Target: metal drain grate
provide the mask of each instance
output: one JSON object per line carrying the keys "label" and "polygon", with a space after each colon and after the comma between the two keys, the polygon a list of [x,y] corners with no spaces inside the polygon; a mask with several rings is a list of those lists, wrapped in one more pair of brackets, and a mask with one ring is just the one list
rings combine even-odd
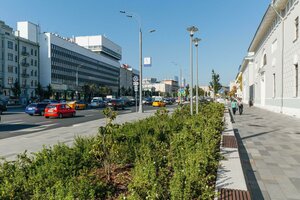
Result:
{"label": "metal drain grate", "polygon": [[223,135],[223,138],[222,147],[233,148],[238,148],[236,138],[235,140],[235,136],[233,136]]}
{"label": "metal drain grate", "polygon": [[247,191],[242,190],[226,189],[224,188],[219,190],[220,196],[218,199],[219,200],[251,200],[250,195],[251,194]]}

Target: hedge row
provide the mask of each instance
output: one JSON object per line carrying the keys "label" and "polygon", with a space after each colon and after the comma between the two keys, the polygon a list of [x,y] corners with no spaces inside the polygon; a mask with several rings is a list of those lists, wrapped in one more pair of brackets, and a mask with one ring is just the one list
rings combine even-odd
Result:
{"label": "hedge row", "polygon": [[190,116],[188,107],[179,108],[171,115],[164,109],[158,110],[155,116],[137,122],[118,125],[113,123],[117,113],[107,110],[103,111],[107,117],[107,126],[99,128],[98,136],[87,138],[76,138],[73,147],[61,143],[49,148],[45,148],[32,156],[25,153],[18,156],[18,160],[11,162],[5,161],[0,164],[0,199],[212,199],[214,195],[214,183],[220,156],[219,152],[220,134],[223,128],[222,118],[224,110],[224,105],[212,103],[201,105],[199,114]]}

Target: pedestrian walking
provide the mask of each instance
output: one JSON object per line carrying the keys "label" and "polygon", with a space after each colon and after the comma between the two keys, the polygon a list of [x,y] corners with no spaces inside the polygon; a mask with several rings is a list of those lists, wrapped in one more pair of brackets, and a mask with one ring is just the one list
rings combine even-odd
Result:
{"label": "pedestrian walking", "polygon": [[238,99],[238,106],[239,114],[242,115],[243,111],[243,106],[242,99]]}
{"label": "pedestrian walking", "polygon": [[236,99],[233,99],[231,103],[231,106],[234,116],[236,112],[238,108],[238,107]]}

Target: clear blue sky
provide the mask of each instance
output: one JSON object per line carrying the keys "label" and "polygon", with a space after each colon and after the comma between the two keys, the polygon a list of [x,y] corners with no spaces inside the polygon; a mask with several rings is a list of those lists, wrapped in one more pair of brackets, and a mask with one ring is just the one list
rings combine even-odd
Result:
{"label": "clear blue sky", "polygon": [[[184,77],[189,81],[189,34],[186,30],[187,26],[195,25],[200,29],[194,36],[202,38],[199,48],[199,83],[206,86],[211,79],[212,68],[220,75],[222,85],[226,85],[235,78],[238,68],[247,52],[247,50],[259,24],[271,0],[153,0],[84,0],[53,0],[49,1],[39,0],[1,0],[0,7],[0,19],[15,29],[17,21],[29,21],[40,24],[42,31],[55,32],[65,37],[103,34],[122,47],[123,55],[121,63],[126,63],[138,69],[139,55],[138,25],[136,21],[119,13],[120,9],[135,13],[141,17],[143,34],[143,56],[151,56],[153,61],[152,67],[144,69],[144,77],[155,77],[159,79],[172,78],[176,75],[179,76],[179,66],[181,66]],[[147,33],[152,29],[156,29],[155,33]],[[178,63],[177,67],[172,62]]]}

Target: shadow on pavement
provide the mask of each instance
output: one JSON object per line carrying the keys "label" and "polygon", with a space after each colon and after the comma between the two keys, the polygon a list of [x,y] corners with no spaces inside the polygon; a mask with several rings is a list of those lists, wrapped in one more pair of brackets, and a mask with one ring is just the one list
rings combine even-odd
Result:
{"label": "shadow on pavement", "polygon": [[264,199],[261,191],[259,186],[255,175],[255,171],[252,169],[249,157],[246,149],[242,141],[242,139],[240,136],[238,129],[234,129],[234,133],[238,143],[238,148],[240,156],[242,166],[248,190],[250,192],[251,198],[252,199],[258,200],[262,200]]}
{"label": "shadow on pavement", "polygon": [[[8,124],[2,123],[0,124],[0,139],[9,138],[7,137],[12,137],[24,134],[25,131],[26,133],[26,129],[40,126],[41,125],[24,124]],[[16,132],[19,131],[24,129],[24,132]],[[11,133],[7,132],[8,131],[16,131]],[[3,133],[1,133],[2,131],[6,131]]]}

